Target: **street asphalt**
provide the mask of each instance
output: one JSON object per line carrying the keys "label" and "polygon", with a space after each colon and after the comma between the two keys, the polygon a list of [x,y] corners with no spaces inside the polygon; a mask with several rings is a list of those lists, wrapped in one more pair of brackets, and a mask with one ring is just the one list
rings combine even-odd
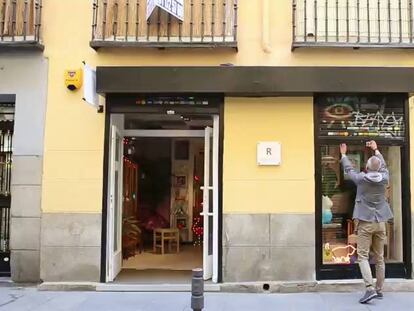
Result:
{"label": "street asphalt", "polygon": [[[0,291],[0,310],[16,311],[31,310],[38,311],[42,310],[65,311],[71,310],[116,311],[130,310],[139,311],[151,311],[155,310],[170,311],[191,311],[190,302],[190,293],[165,293],[155,292],[151,293],[141,292],[61,292],[39,291],[35,288],[2,287]],[[319,293],[273,294],[248,294],[226,293],[205,293],[205,310],[253,311],[280,310],[286,311],[295,310],[316,310],[320,311],[331,310],[339,311],[344,310],[350,311],[365,310],[388,310],[397,311],[414,310],[414,293],[394,292],[385,294],[384,300],[375,300],[368,304],[362,305],[357,302],[362,293]]]}

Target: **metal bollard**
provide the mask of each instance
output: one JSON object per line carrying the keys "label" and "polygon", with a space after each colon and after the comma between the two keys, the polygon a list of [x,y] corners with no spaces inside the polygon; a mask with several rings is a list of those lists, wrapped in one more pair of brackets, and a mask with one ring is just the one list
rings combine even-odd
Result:
{"label": "metal bollard", "polygon": [[198,268],[192,270],[192,286],[191,293],[192,291],[191,302],[191,307],[193,311],[199,311],[203,310],[204,306],[204,286],[203,273],[203,269]]}

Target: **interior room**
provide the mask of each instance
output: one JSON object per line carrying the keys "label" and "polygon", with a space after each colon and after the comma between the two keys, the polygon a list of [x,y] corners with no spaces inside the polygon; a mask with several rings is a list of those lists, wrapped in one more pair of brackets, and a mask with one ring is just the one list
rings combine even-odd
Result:
{"label": "interior room", "polygon": [[[200,215],[202,210],[204,175],[204,137],[150,137],[151,135],[129,136],[124,138],[123,181],[122,236],[122,270],[115,281],[139,283],[163,282],[188,281],[192,268],[203,267],[203,219]],[[125,130],[203,130],[211,124],[211,118],[160,114],[131,114],[125,116]]]}

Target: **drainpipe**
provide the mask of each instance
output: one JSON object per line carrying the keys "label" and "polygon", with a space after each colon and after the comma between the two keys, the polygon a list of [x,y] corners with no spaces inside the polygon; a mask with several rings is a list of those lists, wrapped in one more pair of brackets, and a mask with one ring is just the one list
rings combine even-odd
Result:
{"label": "drainpipe", "polygon": [[270,14],[269,7],[269,0],[262,0],[262,48],[265,53],[271,53],[270,38],[270,31],[269,18]]}

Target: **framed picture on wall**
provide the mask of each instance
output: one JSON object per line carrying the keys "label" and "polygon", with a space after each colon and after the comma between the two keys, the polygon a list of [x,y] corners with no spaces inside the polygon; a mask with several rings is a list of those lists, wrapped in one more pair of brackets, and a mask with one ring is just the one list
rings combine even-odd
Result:
{"label": "framed picture on wall", "polygon": [[179,187],[186,188],[187,186],[187,177],[183,175],[179,175],[181,176],[175,176],[175,187]]}

